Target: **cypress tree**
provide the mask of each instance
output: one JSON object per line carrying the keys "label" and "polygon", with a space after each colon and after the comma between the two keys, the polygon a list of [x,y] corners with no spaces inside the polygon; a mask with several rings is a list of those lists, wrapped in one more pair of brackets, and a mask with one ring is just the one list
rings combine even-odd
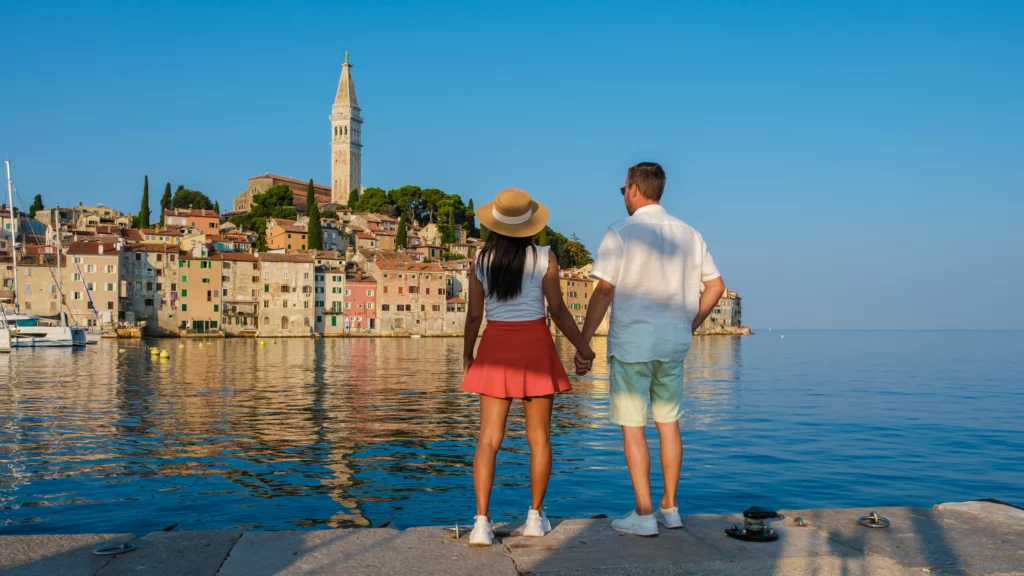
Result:
{"label": "cypress tree", "polygon": [[150,224],[149,192],[148,191],[148,175],[146,175],[144,181],[144,187],[138,219],[139,227],[144,228],[148,228]]}
{"label": "cypress tree", "polygon": [[213,209],[219,216],[220,212],[219,201],[214,202],[214,207]]}
{"label": "cypress tree", "polygon": [[164,222],[164,211],[171,209],[172,205],[172,201],[171,182],[166,183],[166,184],[164,193],[160,201],[161,211],[159,221],[162,226]]}
{"label": "cypress tree", "polygon": [[539,234],[538,245],[543,246],[548,246],[550,243],[546,226]]}
{"label": "cypress tree", "polygon": [[313,179],[310,179],[307,186],[306,203],[305,205],[306,209],[305,211],[307,216],[311,216],[313,207],[316,206],[316,202],[314,190],[314,184]]}
{"label": "cypress tree", "polygon": [[396,248],[400,250],[406,249],[407,245],[407,216],[403,213],[400,218],[396,234]]}
{"label": "cypress tree", "polygon": [[470,199],[467,207],[467,211],[468,223],[467,221],[468,231],[469,235],[475,237],[476,235],[475,212],[474,204],[473,199]]}
{"label": "cypress tree", "polygon": [[354,189],[349,196],[348,203],[347,207],[354,212],[358,201],[360,196],[359,189]]}
{"label": "cypress tree", "polygon": [[309,218],[307,240],[307,245],[308,249],[323,250],[323,240],[322,229],[320,219],[321,219],[319,209],[314,201],[308,213]]}
{"label": "cypress tree", "polygon": [[41,194],[37,194],[34,198],[33,202],[29,209],[29,217],[34,218],[37,212],[44,209],[44,206]]}
{"label": "cypress tree", "polygon": [[481,224],[480,229],[480,239],[484,241],[486,241],[489,235],[489,230],[485,225]]}
{"label": "cypress tree", "polygon": [[455,218],[455,211],[454,207],[451,207],[449,211],[448,218],[448,225],[454,227],[456,223]]}

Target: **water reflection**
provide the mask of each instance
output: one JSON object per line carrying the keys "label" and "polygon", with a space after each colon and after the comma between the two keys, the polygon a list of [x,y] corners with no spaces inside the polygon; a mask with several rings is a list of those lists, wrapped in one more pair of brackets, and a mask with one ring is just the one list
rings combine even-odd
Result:
{"label": "water reflection", "polygon": [[[152,358],[144,345],[130,345],[123,354],[109,340],[80,351],[24,350],[0,357],[0,524],[5,532],[144,532],[177,523],[184,529],[332,527],[366,526],[396,518],[402,526],[449,523],[473,514],[471,462],[478,421],[476,397],[461,392],[461,339],[296,339],[265,343],[245,340],[158,343],[170,349],[171,359]],[[714,511],[734,508],[745,494],[771,495],[779,505],[806,497],[806,492],[753,483],[740,492],[721,486],[731,475],[758,463],[818,461],[825,477],[848,463],[823,460],[820,446],[798,440],[807,436],[806,420],[842,424],[827,406],[812,404],[822,376],[803,365],[797,373],[778,361],[777,340],[695,337],[686,365],[686,458],[682,490],[692,496],[687,509]],[[597,340],[595,372],[574,382],[574,392],[559,397],[553,417],[554,474],[548,504],[553,517],[615,512],[629,501],[629,484],[621,452],[619,431],[608,422],[608,374],[603,340]],[[498,467],[493,507],[498,518],[521,516],[528,503],[528,452],[521,406],[514,405]],[[863,453],[863,428],[832,431],[831,450]],[[833,481],[817,488],[822,499],[851,494]],[[795,420],[792,406],[778,406],[779,382],[801,411]],[[557,340],[558,351],[568,367],[574,351],[565,340]],[[1019,477],[1011,473],[994,479],[993,495]],[[755,344],[755,371],[744,357]],[[978,446],[992,439],[983,433]]]}

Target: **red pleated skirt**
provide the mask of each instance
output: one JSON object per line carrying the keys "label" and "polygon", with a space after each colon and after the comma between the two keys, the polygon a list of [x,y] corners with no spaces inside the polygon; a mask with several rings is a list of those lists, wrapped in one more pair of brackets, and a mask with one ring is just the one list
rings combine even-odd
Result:
{"label": "red pleated skirt", "polygon": [[513,322],[489,321],[482,337],[475,360],[466,375],[461,388],[466,391],[498,398],[521,398],[550,395],[571,390],[569,379],[555,348],[553,339],[544,318],[533,321]]}

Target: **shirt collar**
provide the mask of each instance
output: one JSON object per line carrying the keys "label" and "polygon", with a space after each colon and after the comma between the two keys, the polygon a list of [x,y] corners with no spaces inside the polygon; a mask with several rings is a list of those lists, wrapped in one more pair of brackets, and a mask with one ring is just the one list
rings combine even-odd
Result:
{"label": "shirt collar", "polygon": [[647,212],[665,212],[665,209],[659,204],[650,204],[642,207],[636,210],[633,214],[635,216]]}

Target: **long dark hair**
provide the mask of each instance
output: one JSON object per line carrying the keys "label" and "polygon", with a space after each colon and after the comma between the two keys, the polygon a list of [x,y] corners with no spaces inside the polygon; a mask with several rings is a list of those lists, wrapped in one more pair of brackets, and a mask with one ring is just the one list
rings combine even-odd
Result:
{"label": "long dark hair", "polygon": [[527,253],[527,247],[533,247],[535,260],[537,256],[531,237],[518,238],[502,235],[492,230],[489,235],[480,253],[478,264],[481,268],[482,276],[486,278],[487,297],[492,297],[500,302],[512,300],[521,293]]}

